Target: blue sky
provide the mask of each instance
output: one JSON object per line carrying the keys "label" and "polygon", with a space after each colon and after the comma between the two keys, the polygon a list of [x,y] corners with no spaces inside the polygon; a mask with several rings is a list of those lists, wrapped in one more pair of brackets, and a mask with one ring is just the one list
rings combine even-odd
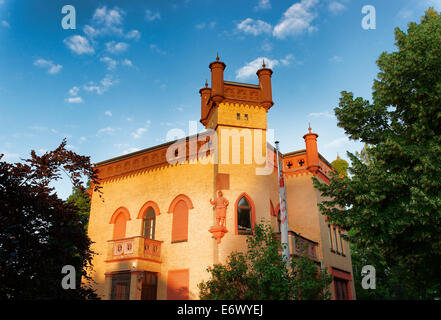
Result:
{"label": "blue sky", "polygon": [[[263,57],[273,69],[273,97],[275,104],[268,114],[269,128],[274,128],[283,153],[304,148],[303,136],[310,122],[314,132],[319,134],[319,152],[332,162],[338,153],[344,158],[346,150],[353,152],[361,149],[361,143],[349,141],[332,115],[342,90],[352,91],[355,95],[370,99],[372,83],[378,71],[375,62],[382,51],[394,51],[393,27],[405,28],[408,22],[417,20],[430,5],[441,10],[441,0],[242,0],[230,1],[200,0],[111,1],[72,0],[66,1],[0,0],[0,153],[4,153],[6,161],[13,162],[28,156],[31,148],[40,153],[53,149],[66,137],[70,148],[79,154],[88,155],[95,162],[163,143],[169,130],[177,127],[188,133],[188,120],[198,121],[200,117],[200,99],[198,91],[210,76],[208,65],[215,58],[217,50],[226,67],[225,80],[256,83],[255,70]],[[61,8],[68,3],[76,8],[76,30],[66,30],[61,27]],[[366,4],[376,8],[376,30],[365,30],[360,26],[364,16],[361,11]],[[65,182],[57,184],[59,194],[64,197],[70,193],[70,186]]]}

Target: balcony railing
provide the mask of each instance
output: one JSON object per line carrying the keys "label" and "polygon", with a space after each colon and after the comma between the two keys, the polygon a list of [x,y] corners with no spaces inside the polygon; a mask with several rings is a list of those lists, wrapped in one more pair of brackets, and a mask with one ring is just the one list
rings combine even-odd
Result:
{"label": "balcony railing", "polygon": [[140,236],[135,237],[113,240],[109,240],[108,251],[107,256],[107,260],[132,259],[140,258],[143,259],[147,259],[157,261],[161,261],[161,245],[162,241],[153,240],[145,238]]}
{"label": "balcony railing", "polygon": [[[317,251],[318,243],[303,237],[292,231],[288,231],[288,240],[290,248],[290,255],[302,255],[307,256],[313,260],[317,260]],[[281,235],[280,232],[275,235],[280,239]]]}

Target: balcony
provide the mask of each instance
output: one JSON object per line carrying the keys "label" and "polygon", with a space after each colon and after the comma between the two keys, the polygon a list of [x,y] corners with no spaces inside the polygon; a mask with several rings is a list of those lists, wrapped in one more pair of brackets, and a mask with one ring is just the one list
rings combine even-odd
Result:
{"label": "balcony", "polygon": [[107,262],[110,262],[126,260],[135,260],[135,259],[151,261],[156,262],[161,262],[161,247],[162,241],[153,240],[145,238],[141,236],[134,237],[114,240],[108,240]]}
{"label": "balcony", "polygon": [[301,236],[292,231],[289,231],[288,237],[289,239],[291,255],[300,255],[307,256],[313,260],[317,260],[317,251],[318,243],[315,242]]}
{"label": "balcony", "polygon": [[[292,231],[288,231],[288,239],[290,250],[290,255],[293,256],[299,255],[306,256],[313,260],[317,260],[317,251],[318,243],[303,237]],[[280,239],[281,234],[279,232],[275,235]]]}

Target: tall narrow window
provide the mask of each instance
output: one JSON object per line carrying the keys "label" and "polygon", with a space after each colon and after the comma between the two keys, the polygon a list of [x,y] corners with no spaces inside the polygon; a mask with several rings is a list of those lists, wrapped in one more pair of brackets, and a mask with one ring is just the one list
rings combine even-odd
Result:
{"label": "tall narrow window", "polygon": [[328,224],[328,229],[329,241],[329,245],[331,250],[334,251],[334,246],[332,236],[331,226],[329,225]]}
{"label": "tall narrow window", "polygon": [[125,238],[126,229],[126,225],[127,219],[124,213],[119,213],[119,214],[115,220],[114,224],[114,228],[113,239],[121,239]]}
{"label": "tall narrow window", "polygon": [[339,248],[336,229],[337,228],[333,227],[333,231],[335,243],[335,250],[338,254],[339,252]]}
{"label": "tall narrow window", "polygon": [[237,228],[238,234],[251,234],[252,232],[251,215],[251,211],[252,209],[250,204],[246,198],[247,197],[242,197],[239,201],[237,207]]}
{"label": "tall narrow window", "polygon": [[155,238],[155,232],[156,216],[153,208],[151,206],[147,211],[144,216],[143,225],[143,235],[145,238],[154,240]]}
{"label": "tall narrow window", "polygon": [[344,255],[343,242],[341,231],[340,229],[338,233],[339,234],[340,244],[340,250],[342,255]]}
{"label": "tall narrow window", "polygon": [[186,202],[181,200],[176,203],[173,213],[172,232],[172,242],[180,242],[188,240],[188,208]]}

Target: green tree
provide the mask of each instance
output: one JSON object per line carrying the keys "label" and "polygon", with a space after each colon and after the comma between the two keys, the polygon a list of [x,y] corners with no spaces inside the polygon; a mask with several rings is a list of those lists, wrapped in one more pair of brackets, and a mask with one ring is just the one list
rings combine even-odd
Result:
{"label": "green tree", "polygon": [[[78,209],[78,213],[84,226],[85,231],[87,232],[90,212],[90,197],[87,191],[83,189],[76,187],[72,187],[72,194],[67,198],[67,202],[77,207]],[[87,184],[86,189],[89,190],[91,186],[90,181]]]}
{"label": "green tree", "polygon": [[[87,236],[77,207],[59,198],[50,186],[51,182],[59,180],[64,172],[69,176],[75,188],[84,190],[81,180],[84,176],[94,182],[96,192],[100,189],[95,170],[90,163],[89,157],[81,156],[65,149],[65,139],[58,148],[39,157],[33,150],[30,158],[21,163],[11,164],[0,160],[0,299],[94,299],[96,295],[89,285],[91,280],[87,273],[92,267],[91,263],[94,252],[90,249],[91,241]],[[76,275],[76,289],[63,290],[61,283],[64,276],[61,272],[64,265],[71,265],[75,267]],[[85,284],[81,285],[81,278],[85,279]]]}
{"label": "green tree", "polygon": [[347,170],[349,166],[348,162],[338,156],[337,155],[337,159],[332,162],[331,164],[336,170],[339,176],[342,177],[347,176]]}
{"label": "green tree", "polygon": [[291,260],[291,268],[286,267],[281,254],[281,243],[272,231],[270,225],[260,224],[254,228],[254,234],[247,237],[248,250],[246,253],[240,252],[233,252],[228,258],[225,264],[217,264],[207,269],[210,274],[210,279],[199,284],[200,298],[204,300],[274,300],[278,299],[285,300],[294,299],[299,300],[328,299],[330,296],[328,288],[332,280],[325,270],[321,271],[318,265],[312,260],[304,256],[299,256]]}
{"label": "green tree", "polygon": [[331,199],[320,204],[320,211],[329,217],[330,221],[349,231],[349,239],[358,251],[366,253],[357,257],[364,263],[373,265],[380,270],[380,274],[388,284],[386,297],[408,299],[432,299],[441,297],[441,60],[441,16],[431,7],[418,23],[410,23],[406,33],[396,27],[395,34],[397,50],[391,53],[383,52],[377,62],[380,71],[373,87],[372,102],[355,97],[349,92],[342,92],[339,107],[334,109],[338,120],[338,126],[342,127],[350,138],[370,145],[368,162],[348,152],[351,162],[350,177],[338,178],[335,174],[329,185],[321,184],[314,178],[314,184],[322,194]]}

